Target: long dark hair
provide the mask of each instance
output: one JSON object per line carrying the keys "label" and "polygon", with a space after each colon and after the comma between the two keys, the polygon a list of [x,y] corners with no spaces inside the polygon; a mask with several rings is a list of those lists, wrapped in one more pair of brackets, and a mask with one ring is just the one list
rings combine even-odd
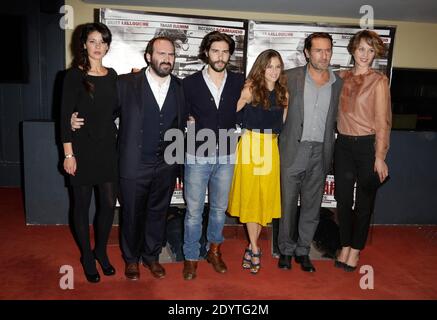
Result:
{"label": "long dark hair", "polygon": [[112,39],[112,35],[109,29],[105,24],[99,23],[87,23],[82,27],[79,39],[80,43],[79,54],[75,61],[75,65],[81,69],[83,74],[82,82],[87,92],[92,96],[94,91],[94,85],[87,80],[87,74],[91,67],[86,48],[86,44],[89,34],[95,31],[99,32],[102,36],[103,42],[107,44],[109,49]]}
{"label": "long dark hair", "polygon": [[264,109],[268,109],[270,106],[268,91],[265,80],[265,71],[271,60],[274,57],[278,58],[281,64],[281,73],[278,80],[275,83],[274,89],[276,93],[276,104],[285,108],[287,107],[287,78],[284,72],[284,64],[280,54],[275,50],[269,49],[260,53],[252,67],[247,79],[251,82],[252,98],[252,105],[256,106],[261,104]]}

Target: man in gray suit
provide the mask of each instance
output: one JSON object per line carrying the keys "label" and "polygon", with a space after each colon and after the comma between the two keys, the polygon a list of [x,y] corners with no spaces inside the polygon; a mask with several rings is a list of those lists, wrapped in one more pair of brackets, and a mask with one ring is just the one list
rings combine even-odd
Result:
{"label": "man in gray suit", "polygon": [[[326,175],[331,167],[335,137],[335,124],[342,81],[329,67],[332,54],[332,37],[326,33],[313,33],[305,39],[304,52],[308,62],[306,66],[294,68],[286,71],[288,78],[288,88],[290,96],[287,117],[279,139],[281,174],[282,217],[279,222],[278,244],[281,255],[278,264],[278,268],[291,269],[291,259],[294,255],[296,262],[301,265],[302,270],[315,273],[315,269],[309,258],[309,253],[312,240],[319,221],[319,214],[323,193]],[[300,194],[300,214],[298,219],[297,207]]]}

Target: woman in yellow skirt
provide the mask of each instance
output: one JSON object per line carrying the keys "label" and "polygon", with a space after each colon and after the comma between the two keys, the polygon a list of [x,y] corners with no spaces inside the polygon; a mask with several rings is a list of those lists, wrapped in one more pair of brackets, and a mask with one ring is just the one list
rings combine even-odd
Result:
{"label": "woman in yellow skirt", "polygon": [[237,146],[237,153],[235,169],[229,198],[228,211],[232,216],[239,217],[240,221],[246,224],[249,237],[249,245],[244,251],[242,268],[248,269],[255,274],[260,270],[260,261],[261,251],[258,245],[258,240],[262,227],[271,222],[273,218],[280,218],[281,214],[280,189],[279,155],[277,139],[285,119],[288,103],[287,81],[284,71],[284,66],[281,56],[277,51],[270,49],[261,53],[257,58],[250,72],[237,105],[237,110],[243,112],[243,124],[244,132]]}

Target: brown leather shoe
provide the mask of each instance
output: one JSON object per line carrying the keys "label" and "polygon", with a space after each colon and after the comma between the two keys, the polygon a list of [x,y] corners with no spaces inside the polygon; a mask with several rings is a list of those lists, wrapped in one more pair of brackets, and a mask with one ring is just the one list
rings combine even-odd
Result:
{"label": "brown leather shoe", "polygon": [[125,275],[127,279],[134,280],[138,280],[140,277],[140,275],[138,263],[126,263],[125,268]]}
{"label": "brown leather shoe", "polygon": [[220,249],[221,244],[217,244],[211,243],[207,255],[207,261],[212,264],[213,267],[216,272],[220,273],[224,273],[227,271],[227,267],[222,259]]}
{"label": "brown leather shoe", "polygon": [[154,277],[158,279],[161,279],[165,277],[166,273],[165,269],[163,267],[159,262],[155,261],[148,263],[143,262],[143,266],[149,269]]}
{"label": "brown leather shoe", "polygon": [[183,278],[186,280],[192,280],[196,278],[196,273],[198,262],[199,261],[193,261],[185,260],[184,263],[183,274]]}

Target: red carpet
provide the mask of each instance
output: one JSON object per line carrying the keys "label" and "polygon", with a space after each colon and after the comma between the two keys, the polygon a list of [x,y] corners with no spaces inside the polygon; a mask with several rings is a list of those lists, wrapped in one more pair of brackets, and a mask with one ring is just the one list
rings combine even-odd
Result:
{"label": "red carpet", "polygon": [[[254,276],[240,267],[242,253],[246,242],[240,237],[228,238],[223,245],[223,252],[230,271],[226,274],[216,274],[207,262],[202,261],[199,265],[198,278],[193,281],[183,281],[182,276],[182,263],[171,263],[165,264],[167,275],[165,279],[159,280],[153,278],[147,270],[141,267],[141,279],[136,282],[127,281],[123,275],[124,269],[117,238],[118,229],[114,228],[110,240],[109,255],[118,273],[112,277],[102,276],[102,281],[97,284],[91,284],[86,281],[79,262],[79,253],[68,226],[26,226],[20,189],[0,188],[0,254],[1,258],[0,271],[0,299],[201,299],[343,299],[437,299],[437,226],[374,226],[370,243],[361,256],[360,264],[372,266],[374,274],[374,289],[360,289],[360,280],[363,275],[358,272],[350,273],[334,268],[331,260],[315,261],[316,273],[312,274],[304,273],[294,262],[292,271],[277,269],[277,260],[270,255],[271,244],[267,236],[261,243],[264,253],[262,260],[262,268],[259,274]],[[74,290],[62,290],[59,285],[59,281],[62,276],[59,272],[61,265],[71,265],[74,269]]]}

